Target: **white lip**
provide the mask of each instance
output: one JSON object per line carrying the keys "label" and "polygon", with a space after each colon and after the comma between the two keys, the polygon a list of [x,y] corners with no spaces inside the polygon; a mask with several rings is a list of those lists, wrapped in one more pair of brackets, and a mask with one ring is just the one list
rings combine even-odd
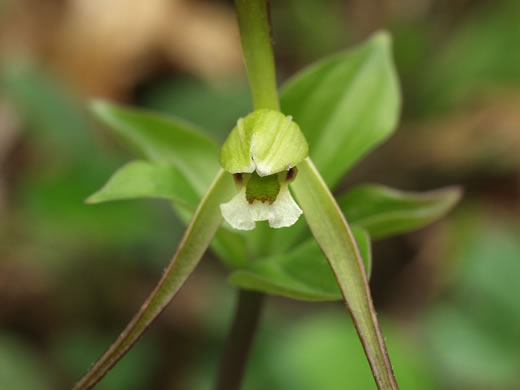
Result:
{"label": "white lip", "polygon": [[276,200],[271,204],[267,202],[254,201],[251,205],[246,199],[246,190],[244,186],[229,202],[220,205],[223,217],[233,228],[241,230],[250,230],[254,229],[256,225],[256,221],[262,221],[267,220],[271,228],[279,228],[291,226],[296,222],[302,213],[302,211],[292,197],[289,191],[287,184],[283,184],[278,195]]}

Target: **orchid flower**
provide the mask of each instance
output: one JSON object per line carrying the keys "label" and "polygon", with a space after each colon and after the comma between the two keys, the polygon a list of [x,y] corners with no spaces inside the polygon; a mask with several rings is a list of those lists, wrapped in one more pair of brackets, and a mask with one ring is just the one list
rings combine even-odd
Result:
{"label": "orchid flower", "polygon": [[254,112],[239,120],[221,149],[220,160],[221,166],[228,172],[233,173],[240,188],[237,195],[230,201],[220,206],[224,218],[233,228],[241,230],[254,230],[256,221],[269,221],[269,226],[273,228],[279,228],[291,226],[298,220],[302,212],[292,197],[288,189],[288,184],[295,178],[297,171],[295,167],[308,156],[308,146],[304,136],[298,126],[290,116],[285,116],[278,111],[263,109]]}
{"label": "orchid flower", "polygon": [[309,67],[287,82],[278,96],[265,0],[236,0],[243,49],[255,110],[238,120],[222,148],[202,131],[184,121],[98,101],[93,104],[93,114],[145,158],[131,162],[116,172],[103,188],[89,198],[90,203],[146,197],[168,199],[188,227],[176,253],[155,289],[117,340],[78,383],[74,389],[92,388],[132,346],[172,299],[195,268],[209,245],[230,270],[229,282],[244,291],[249,290],[313,301],[343,300],[351,314],[379,389],[398,389],[371,299],[368,282],[371,266],[370,240],[419,228],[446,213],[458,200],[460,193],[455,187],[425,194],[407,193],[376,185],[358,186],[335,200],[328,188],[336,186],[348,170],[366,153],[386,139],[396,127],[399,108],[399,89],[391,58],[389,36],[385,33],[377,33],[363,45],[325,59]]}

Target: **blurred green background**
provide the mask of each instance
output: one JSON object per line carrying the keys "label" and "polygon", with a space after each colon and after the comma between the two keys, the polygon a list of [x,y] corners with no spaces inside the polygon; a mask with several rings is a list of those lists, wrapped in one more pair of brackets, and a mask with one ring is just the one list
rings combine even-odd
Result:
{"label": "blurred green background", "polygon": [[[164,201],[125,201],[92,206],[82,203],[131,155],[92,119],[85,108],[90,97],[102,97],[181,116],[204,127],[222,141],[238,117],[249,111],[251,106],[241,60],[238,34],[231,1],[189,0],[111,0],[0,0],[0,390],[68,389],[116,337],[150,291],[176,248],[184,228]],[[424,190],[452,184],[463,184],[466,196],[456,210],[439,222],[419,232],[375,243],[371,287],[401,389],[520,389],[520,78],[520,2],[516,0],[329,0],[271,0],[275,49],[281,82],[311,61],[359,42],[379,28],[391,30],[404,99],[401,124],[395,136],[361,163],[343,183],[341,190],[359,182],[377,182],[409,190]],[[237,296],[226,283],[224,268],[209,254],[169,308],[98,388],[114,390],[151,389],[210,390]],[[376,388],[353,327],[341,304],[313,304],[270,297],[254,348],[244,390],[371,389]]]}

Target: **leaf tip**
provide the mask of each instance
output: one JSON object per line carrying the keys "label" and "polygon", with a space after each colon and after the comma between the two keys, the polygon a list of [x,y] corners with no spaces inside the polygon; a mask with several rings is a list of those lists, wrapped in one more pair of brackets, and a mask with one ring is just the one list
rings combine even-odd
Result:
{"label": "leaf tip", "polygon": [[89,111],[93,114],[98,117],[104,116],[104,115],[109,108],[111,104],[111,103],[104,99],[100,98],[96,98],[96,99],[91,100],[89,104]]}
{"label": "leaf tip", "polygon": [[95,193],[86,198],[83,202],[88,205],[100,203],[101,201],[97,195],[98,195],[98,192]]}
{"label": "leaf tip", "polygon": [[376,32],[372,35],[371,40],[374,45],[383,47],[384,48],[390,48],[392,44],[392,37],[390,33],[385,30],[381,30]]}
{"label": "leaf tip", "polygon": [[464,194],[464,190],[462,186],[455,185],[453,186],[447,187],[439,190],[439,192],[443,193],[445,197],[447,204],[447,209],[450,209],[454,207],[462,198]]}

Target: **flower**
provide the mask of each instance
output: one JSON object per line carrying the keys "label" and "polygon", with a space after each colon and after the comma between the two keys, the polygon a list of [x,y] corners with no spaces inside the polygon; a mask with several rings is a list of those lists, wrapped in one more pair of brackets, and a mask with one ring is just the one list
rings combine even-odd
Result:
{"label": "flower", "polygon": [[292,226],[303,212],[292,197],[288,187],[289,182],[293,180],[298,172],[295,166],[306,158],[308,154],[308,145],[298,126],[291,117],[274,110],[262,109],[254,112],[239,120],[221,149],[220,162],[224,169],[233,174],[239,187],[238,193],[228,202],[220,205],[223,218],[234,228],[241,230],[251,230],[255,228],[255,222],[267,220],[271,228],[278,228]]}

